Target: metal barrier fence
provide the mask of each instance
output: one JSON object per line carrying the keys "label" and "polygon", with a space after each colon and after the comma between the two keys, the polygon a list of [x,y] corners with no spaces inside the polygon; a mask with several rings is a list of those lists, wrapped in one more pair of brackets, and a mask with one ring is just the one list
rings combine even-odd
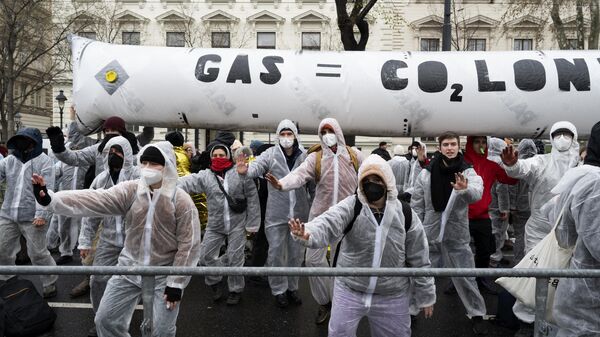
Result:
{"label": "metal barrier fence", "polygon": [[152,328],[155,275],[188,275],[195,276],[218,275],[263,276],[381,276],[414,277],[427,276],[436,277],[536,277],[536,305],[535,337],[553,337],[556,333],[556,327],[545,321],[549,278],[553,277],[566,278],[600,278],[600,270],[538,269],[485,269],[463,268],[456,269],[436,268],[325,268],[306,267],[302,268],[290,267],[180,267],[138,266],[134,267],[112,266],[0,266],[0,275],[36,275],[43,274],[66,275],[142,275],[142,293],[144,313],[144,318],[141,325],[142,337],[151,336]]}

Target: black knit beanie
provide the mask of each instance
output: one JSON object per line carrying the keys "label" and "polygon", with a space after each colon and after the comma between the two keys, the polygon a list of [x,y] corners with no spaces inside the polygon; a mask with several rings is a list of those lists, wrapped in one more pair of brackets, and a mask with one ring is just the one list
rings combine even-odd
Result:
{"label": "black knit beanie", "polygon": [[140,162],[142,162],[146,161],[151,162],[165,166],[165,159],[160,150],[157,148],[153,146],[149,146],[143,153],[140,158]]}

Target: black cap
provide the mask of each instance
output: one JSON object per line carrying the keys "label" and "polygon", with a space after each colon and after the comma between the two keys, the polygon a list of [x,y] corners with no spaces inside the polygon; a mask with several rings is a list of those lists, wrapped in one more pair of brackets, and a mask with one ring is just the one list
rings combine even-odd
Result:
{"label": "black cap", "polygon": [[151,162],[165,166],[165,159],[161,151],[157,148],[153,146],[150,146],[146,148],[146,149],[140,157],[140,162],[142,162],[146,161]]}
{"label": "black cap", "polygon": [[178,147],[183,146],[184,142],[184,136],[178,131],[170,131],[172,132],[168,132],[165,136],[165,140],[169,141],[172,145]]}

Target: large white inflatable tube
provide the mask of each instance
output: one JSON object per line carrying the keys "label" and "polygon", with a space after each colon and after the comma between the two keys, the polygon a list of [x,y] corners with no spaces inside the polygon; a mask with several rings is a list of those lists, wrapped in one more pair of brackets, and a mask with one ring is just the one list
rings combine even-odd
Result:
{"label": "large white inflatable tube", "polygon": [[199,49],[113,45],[73,36],[73,91],[80,125],[89,131],[96,129],[106,118],[115,115],[122,117],[129,123],[146,125],[255,131],[273,131],[280,119],[289,118],[296,122],[303,133],[314,133],[321,119],[331,117],[338,119],[346,134],[381,136],[435,136],[449,129],[466,135],[478,134],[535,137],[545,134],[554,122],[565,119],[574,123],[582,135],[588,134],[592,125],[600,119],[600,51],[460,52],[309,52],[274,50]]}

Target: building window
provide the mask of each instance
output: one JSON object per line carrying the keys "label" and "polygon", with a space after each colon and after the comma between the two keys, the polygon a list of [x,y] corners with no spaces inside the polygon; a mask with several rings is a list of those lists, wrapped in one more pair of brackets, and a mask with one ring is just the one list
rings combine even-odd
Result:
{"label": "building window", "polygon": [[467,50],[470,51],[485,51],[486,49],[486,40],[484,39],[468,39],[467,42]]}
{"label": "building window", "polygon": [[214,48],[229,48],[231,47],[230,42],[230,32],[212,32],[211,37],[211,47]]}
{"label": "building window", "polygon": [[86,31],[82,32],[79,32],[78,35],[82,37],[94,40],[97,40],[97,36],[96,32]]}
{"label": "building window", "polygon": [[257,35],[257,48],[260,49],[276,49],[276,33],[272,32],[258,32]]}
{"label": "building window", "polygon": [[166,39],[166,46],[171,47],[185,47],[185,40],[184,33],[182,32],[167,32]]}
{"label": "building window", "polygon": [[420,50],[423,51],[439,51],[439,39],[427,38],[423,38],[422,37],[420,45],[421,43]]}
{"label": "building window", "polygon": [[303,32],[302,35],[302,50],[321,50],[321,33],[319,32]]}
{"label": "building window", "polygon": [[578,40],[576,39],[567,39],[567,43],[568,49],[573,50],[577,50],[578,48]]}
{"label": "building window", "polygon": [[533,50],[533,40],[531,39],[514,39],[514,49],[512,49],[518,51],[523,50]]}
{"label": "building window", "polygon": [[122,44],[129,45],[140,45],[141,40],[140,37],[140,32],[122,32]]}

